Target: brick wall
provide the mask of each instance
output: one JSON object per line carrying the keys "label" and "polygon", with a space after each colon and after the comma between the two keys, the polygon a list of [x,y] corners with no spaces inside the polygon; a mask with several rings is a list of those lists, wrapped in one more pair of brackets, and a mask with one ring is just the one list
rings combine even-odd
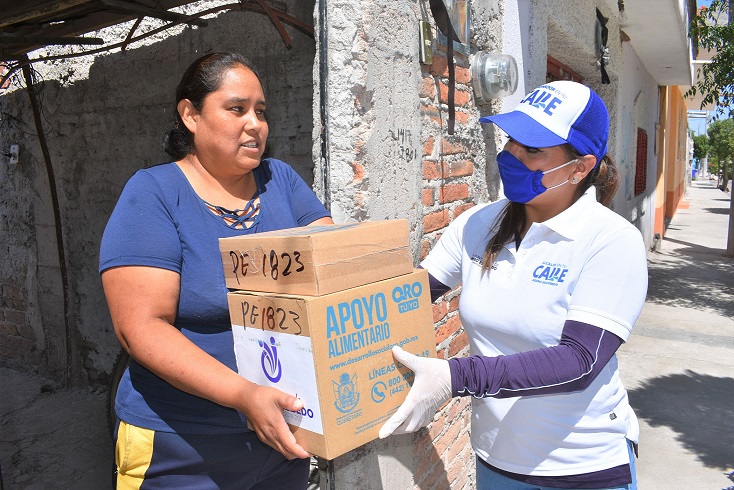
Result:
{"label": "brick wall", "polygon": [[[422,132],[422,177],[423,233],[420,256],[423,260],[450,222],[474,204],[472,178],[475,171],[474,156],[470,148],[472,141],[459,130],[467,124],[470,112],[475,110],[470,82],[469,61],[466,56],[455,52],[455,106],[456,130],[454,136],[447,133],[448,65],[444,46],[439,46],[431,65],[422,65],[422,83],[420,89]],[[474,456],[469,440],[471,410],[468,398],[454,398],[436,416],[432,424],[418,438],[414,447],[415,469],[415,488],[425,489],[434,488],[446,479],[452,489],[474,488]],[[462,327],[458,314],[459,290],[453,290],[433,305],[433,318],[436,330],[436,341],[439,358],[447,359],[451,357],[465,355],[468,351],[468,338]]]}

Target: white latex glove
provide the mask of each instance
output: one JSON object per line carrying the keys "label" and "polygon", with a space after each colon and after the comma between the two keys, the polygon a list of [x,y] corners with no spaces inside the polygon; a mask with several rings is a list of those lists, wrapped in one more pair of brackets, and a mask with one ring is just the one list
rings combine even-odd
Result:
{"label": "white latex glove", "polygon": [[395,413],[381,428],[379,432],[380,439],[385,438],[394,433],[399,434],[413,432],[429,424],[432,420],[437,410],[452,397],[451,382],[451,375],[448,361],[440,359],[420,357],[405,351],[398,346],[394,346],[392,352],[396,360],[414,372],[415,376],[414,382],[405,400]]}

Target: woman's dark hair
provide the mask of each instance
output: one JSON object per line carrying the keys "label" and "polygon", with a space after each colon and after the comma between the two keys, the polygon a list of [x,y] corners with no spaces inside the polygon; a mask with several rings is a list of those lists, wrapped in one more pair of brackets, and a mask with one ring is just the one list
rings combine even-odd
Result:
{"label": "woman's dark hair", "polygon": [[193,151],[193,135],[187,129],[178,113],[177,106],[181,100],[188,99],[197,110],[201,110],[205,98],[211,93],[219,88],[224,75],[228,70],[237,66],[242,66],[253,72],[262,86],[262,81],[252,62],[247,58],[237,53],[223,52],[215,52],[200,57],[191,64],[184,73],[176,91],[176,99],[173,112],[175,117],[173,126],[164,133],[164,150],[176,160],[180,160]]}
{"label": "woman's dark hair", "polygon": [[[497,255],[507,243],[520,241],[526,218],[525,205],[521,203],[509,202],[495,220],[491,230],[496,232],[489,240],[486,246],[482,264],[483,273],[489,271]],[[595,167],[578,185],[577,192],[578,196],[582,195],[590,186],[595,185],[597,201],[608,208],[617,189],[619,184],[619,174],[609,155],[605,155],[601,161]],[[583,156],[569,144],[562,145],[566,151],[569,160]]]}

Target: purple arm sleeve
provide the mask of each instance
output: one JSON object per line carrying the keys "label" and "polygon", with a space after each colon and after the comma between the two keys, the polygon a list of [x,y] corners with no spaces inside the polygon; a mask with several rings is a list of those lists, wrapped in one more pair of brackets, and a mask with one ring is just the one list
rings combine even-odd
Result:
{"label": "purple arm sleeve", "polygon": [[574,321],[566,321],[559,345],[505,356],[489,357],[483,356],[449,359],[452,381],[453,396],[497,397],[502,398],[520,396],[565,393],[582,390],[588,387],[608,362],[622,343],[621,339],[614,334],[592,325]]}
{"label": "purple arm sleeve", "polygon": [[440,297],[451,289],[435,278],[429,273],[429,283],[431,298],[431,302],[434,302]]}

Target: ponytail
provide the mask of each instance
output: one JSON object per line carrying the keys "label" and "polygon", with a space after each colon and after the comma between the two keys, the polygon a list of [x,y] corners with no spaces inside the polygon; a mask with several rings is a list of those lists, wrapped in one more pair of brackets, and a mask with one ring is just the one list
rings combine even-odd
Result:
{"label": "ponytail", "polygon": [[592,184],[595,188],[597,201],[606,207],[609,207],[619,185],[619,173],[610,156],[606,154],[601,161],[587,176],[581,183],[580,190],[583,194]]}

